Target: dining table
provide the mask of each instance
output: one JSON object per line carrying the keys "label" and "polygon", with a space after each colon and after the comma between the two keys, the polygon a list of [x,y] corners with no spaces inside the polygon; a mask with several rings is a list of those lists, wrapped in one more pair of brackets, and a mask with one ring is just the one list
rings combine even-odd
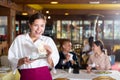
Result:
{"label": "dining table", "polygon": [[17,69],[16,74],[13,74],[13,72],[10,67],[7,67],[3,66],[1,67],[0,68],[0,80],[20,80],[20,75],[18,71]]}
{"label": "dining table", "polygon": [[[66,78],[70,80],[94,80],[95,78],[105,76],[113,78],[111,79],[110,80],[120,80],[120,72],[116,70],[93,70],[89,73],[88,74],[87,70],[82,70],[84,69],[81,70],[80,68],[79,73],[74,73],[71,71],[70,73],[69,70],[55,69],[51,71],[52,76],[53,80],[59,78]],[[110,79],[103,79],[105,80],[109,80]],[[102,80],[101,78],[100,80]]]}
{"label": "dining table", "polygon": [[14,80],[14,75],[12,73],[11,69],[8,67],[0,67],[0,80]]}

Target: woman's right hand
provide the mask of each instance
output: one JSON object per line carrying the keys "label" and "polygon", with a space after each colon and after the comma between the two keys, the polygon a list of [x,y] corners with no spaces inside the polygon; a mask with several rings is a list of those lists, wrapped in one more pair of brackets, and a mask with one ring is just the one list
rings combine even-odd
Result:
{"label": "woman's right hand", "polygon": [[20,58],[18,62],[18,66],[20,66],[24,64],[31,64],[29,63],[34,62],[32,61],[27,57],[23,57],[25,58]]}
{"label": "woman's right hand", "polygon": [[101,69],[99,65],[97,65],[95,66],[96,70],[100,70]]}

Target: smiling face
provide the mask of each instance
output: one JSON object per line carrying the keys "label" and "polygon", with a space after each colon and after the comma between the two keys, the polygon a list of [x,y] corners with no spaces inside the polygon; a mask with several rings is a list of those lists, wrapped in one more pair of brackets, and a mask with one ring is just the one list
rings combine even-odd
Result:
{"label": "smiling face", "polygon": [[95,53],[103,52],[102,51],[104,46],[103,45],[102,41],[98,41],[100,40],[96,41],[95,41],[92,48]]}
{"label": "smiling face", "polygon": [[46,21],[43,19],[35,19],[33,23],[31,24],[29,24],[29,26],[31,30],[31,31],[30,35],[35,38],[38,38],[44,33]]}
{"label": "smiling face", "polygon": [[46,18],[43,14],[39,13],[35,13],[37,14],[33,14],[29,19],[29,20],[30,34],[29,34],[31,38],[33,41],[34,42],[35,41],[44,33],[46,21]]}
{"label": "smiling face", "polygon": [[100,50],[100,46],[98,46],[95,44],[94,43],[92,48],[95,53],[97,53],[98,50]]}

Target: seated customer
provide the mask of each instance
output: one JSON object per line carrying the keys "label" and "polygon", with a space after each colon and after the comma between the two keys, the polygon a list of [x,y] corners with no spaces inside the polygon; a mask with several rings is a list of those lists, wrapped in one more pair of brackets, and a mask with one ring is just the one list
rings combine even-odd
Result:
{"label": "seated customer", "polygon": [[83,47],[82,52],[84,53],[88,53],[86,52],[90,51],[90,46],[88,40],[89,39],[85,39],[83,43]]}
{"label": "seated customer", "polygon": [[117,70],[120,71],[120,56],[119,58],[120,54],[120,49],[119,49],[115,51],[114,50],[114,55],[111,56],[114,56],[115,59],[115,63],[113,59],[113,62],[111,69],[113,70]]}
{"label": "seated customer", "polygon": [[83,44],[83,46],[81,54],[81,64],[82,68],[86,68],[86,66],[89,56],[89,52],[91,51],[90,46],[88,40],[89,39],[84,39]]}
{"label": "seated customer", "polygon": [[57,69],[67,69],[71,67],[72,68],[74,68],[75,65],[79,66],[78,63],[76,54],[74,52],[70,52],[72,47],[72,44],[70,40],[67,39],[63,41],[60,47],[61,48],[59,53],[60,57],[58,64],[56,66]]}
{"label": "seated customer", "polygon": [[91,55],[90,56],[88,62],[87,71],[90,72],[93,67],[98,70],[107,70],[111,69],[111,66],[110,61],[108,55],[103,52],[103,45],[101,41],[98,40],[93,43],[93,48],[92,48],[94,53]]}

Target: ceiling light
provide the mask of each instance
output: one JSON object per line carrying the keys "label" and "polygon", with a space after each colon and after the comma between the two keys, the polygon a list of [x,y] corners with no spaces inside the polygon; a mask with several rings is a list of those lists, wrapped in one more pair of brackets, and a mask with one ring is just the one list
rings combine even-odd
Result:
{"label": "ceiling light", "polygon": [[69,13],[65,13],[65,15],[69,15]]}
{"label": "ceiling light", "polygon": [[49,14],[49,11],[46,11],[47,14]]}
{"label": "ceiling light", "polygon": [[48,19],[51,19],[51,16],[48,16]]}
{"label": "ceiling light", "polygon": [[89,4],[100,4],[100,2],[98,1],[90,1]]}
{"label": "ceiling light", "polygon": [[23,12],[22,15],[28,15],[28,13],[27,12]]}
{"label": "ceiling light", "polygon": [[115,15],[120,15],[120,13],[115,13]]}
{"label": "ceiling light", "polygon": [[33,13],[35,13],[35,10],[33,10]]}
{"label": "ceiling light", "polygon": [[54,1],[49,3],[53,4],[58,4],[58,2]]}

